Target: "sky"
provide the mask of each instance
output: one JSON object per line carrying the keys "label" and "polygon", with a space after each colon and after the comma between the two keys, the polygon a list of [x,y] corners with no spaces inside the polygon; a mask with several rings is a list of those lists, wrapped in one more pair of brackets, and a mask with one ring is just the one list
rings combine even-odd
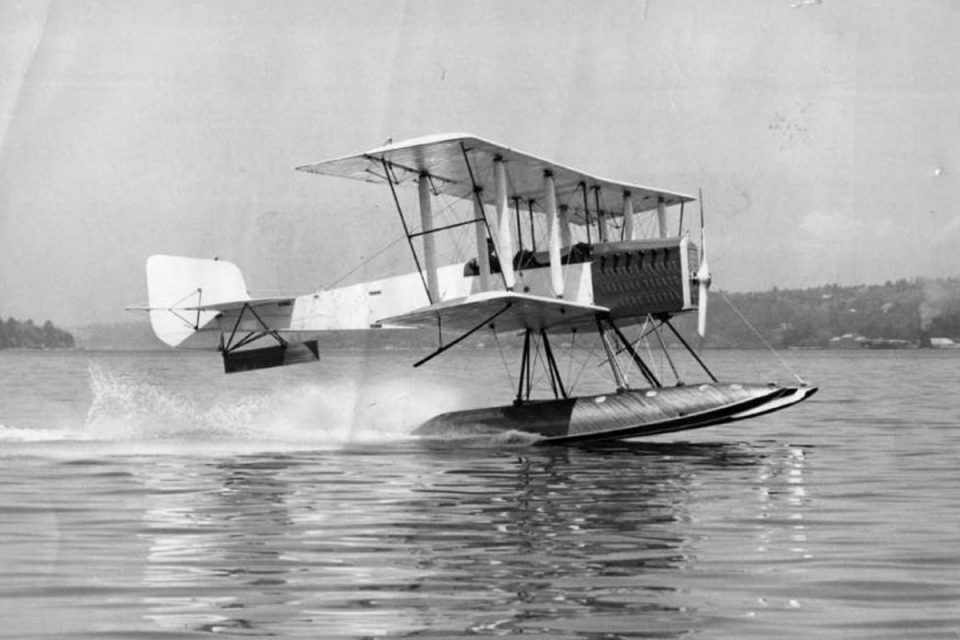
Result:
{"label": "sky", "polygon": [[226,258],[242,267],[252,293],[305,292],[334,283],[358,264],[370,261],[350,276],[354,281],[413,268],[402,242],[375,260],[373,254],[402,234],[385,188],[297,172],[293,167],[417,136],[450,131],[468,132],[614,179],[704,195],[714,286],[729,291],[881,282],[906,277],[960,275],[960,219],[950,197],[960,189],[960,3],[941,1],[798,0],[575,2],[305,2],[72,0],[61,2],[0,2],[0,314],[67,326],[136,320],[123,306],[146,302],[144,262],[153,253]]}

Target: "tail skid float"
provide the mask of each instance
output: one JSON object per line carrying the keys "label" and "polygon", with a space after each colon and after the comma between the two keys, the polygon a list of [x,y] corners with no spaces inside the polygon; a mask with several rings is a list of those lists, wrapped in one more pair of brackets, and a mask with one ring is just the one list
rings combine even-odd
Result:
{"label": "tail skid float", "polygon": [[[457,134],[422,138],[299,168],[304,171],[388,184],[410,247],[416,272],[293,297],[251,298],[239,267],[227,261],[156,255],[146,260],[150,323],[158,338],[174,348],[217,348],[229,373],[319,360],[317,337],[322,331],[437,326],[440,345],[413,365],[420,366],[483,328],[524,335],[517,393],[511,405],[436,415],[415,432],[424,436],[468,432],[524,431],[538,436],[544,444],[630,438],[704,427],[758,416],[796,404],[816,393],[816,387],[720,382],[670,322],[672,315],[698,310],[698,332],[705,332],[707,292],[711,277],[704,249],[703,212],[700,217],[700,251],[683,232],[683,207],[694,198],[682,194],[603,179],[472,136]],[[571,397],[556,363],[550,337],[577,331],[598,334],[617,387],[612,394]],[[641,322],[655,335],[677,380],[676,386],[664,386],[621,329]],[[466,263],[438,266],[434,234],[468,226],[475,230],[476,257]],[[706,372],[709,382],[687,385],[681,380],[659,331],[666,328]],[[473,211],[462,221],[437,226],[434,221],[430,200],[441,193],[471,202]],[[414,182],[419,190],[420,231],[411,232],[396,187]],[[533,368],[540,364],[554,398],[533,399]],[[642,389],[631,388],[617,356],[624,352],[646,382]],[[657,231],[653,237],[640,237],[634,217],[647,211],[656,213]],[[668,234],[667,207],[680,207],[677,235]],[[536,221],[547,236],[547,251],[536,251]],[[525,247],[521,222],[521,204],[530,220],[529,244]],[[494,206],[494,226],[488,218],[487,206]],[[457,337],[444,342],[444,331]]]}

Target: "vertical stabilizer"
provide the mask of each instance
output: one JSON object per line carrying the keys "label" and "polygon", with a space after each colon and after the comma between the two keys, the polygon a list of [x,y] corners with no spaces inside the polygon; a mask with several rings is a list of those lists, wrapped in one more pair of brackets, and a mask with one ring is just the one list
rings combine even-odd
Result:
{"label": "vertical stabilizer", "polygon": [[226,261],[163,255],[154,255],[147,259],[146,265],[150,320],[153,331],[160,340],[173,347],[180,345],[197,331],[205,327],[220,314],[216,311],[198,311],[197,306],[233,301],[250,300],[241,270],[234,264]]}

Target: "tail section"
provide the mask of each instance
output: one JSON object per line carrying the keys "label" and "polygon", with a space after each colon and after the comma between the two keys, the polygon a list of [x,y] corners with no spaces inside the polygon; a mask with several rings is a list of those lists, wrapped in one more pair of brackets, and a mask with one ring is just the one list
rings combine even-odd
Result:
{"label": "tail section", "polygon": [[209,324],[220,314],[216,311],[197,309],[202,306],[226,302],[250,300],[242,273],[236,265],[226,261],[163,255],[152,255],[147,260],[146,265],[150,320],[153,331],[160,340],[173,347],[182,345],[186,340]]}

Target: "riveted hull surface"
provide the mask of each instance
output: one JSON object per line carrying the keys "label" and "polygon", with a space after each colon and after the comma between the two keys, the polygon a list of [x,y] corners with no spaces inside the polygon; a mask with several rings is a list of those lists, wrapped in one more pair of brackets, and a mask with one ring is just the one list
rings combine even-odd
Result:
{"label": "riveted hull surface", "polygon": [[542,444],[630,438],[698,428],[733,421],[782,409],[805,399],[815,392],[817,388],[737,383],[713,383],[707,384],[643,390],[628,390],[607,394],[557,400],[531,401],[510,405],[444,413],[433,418],[416,429],[415,434],[423,436],[475,435],[511,431],[523,432],[541,437]]}

